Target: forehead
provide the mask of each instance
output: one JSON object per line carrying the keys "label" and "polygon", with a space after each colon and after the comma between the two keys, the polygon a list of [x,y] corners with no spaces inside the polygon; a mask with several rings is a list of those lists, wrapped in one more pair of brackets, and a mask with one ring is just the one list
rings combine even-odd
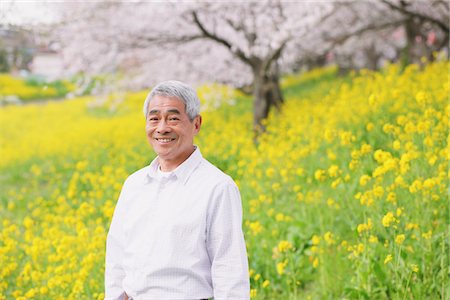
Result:
{"label": "forehead", "polygon": [[163,112],[170,110],[176,109],[177,110],[181,112],[179,113],[185,113],[185,106],[184,102],[183,102],[177,98],[173,97],[169,97],[160,95],[156,95],[149,101],[148,110],[149,112],[155,110]]}

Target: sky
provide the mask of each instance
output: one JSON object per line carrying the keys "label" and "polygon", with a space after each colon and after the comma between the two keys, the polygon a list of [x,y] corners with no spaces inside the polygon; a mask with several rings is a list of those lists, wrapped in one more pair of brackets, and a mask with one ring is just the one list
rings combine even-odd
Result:
{"label": "sky", "polygon": [[0,24],[28,25],[47,24],[54,22],[58,20],[58,13],[55,7],[56,1],[22,0],[0,0]]}

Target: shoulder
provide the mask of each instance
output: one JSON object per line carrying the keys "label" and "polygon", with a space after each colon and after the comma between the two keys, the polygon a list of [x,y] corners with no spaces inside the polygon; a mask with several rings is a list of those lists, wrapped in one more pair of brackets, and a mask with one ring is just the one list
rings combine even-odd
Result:
{"label": "shoulder", "polygon": [[198,167],[194,173],[194,177],[196,180],[200,180],[206,185],[213,187],[224,186],[231,185],[236,186],[236,185],[232,178],[214,165],[204,158],[202,160]]}
{"label": "shoulder", "polygon": [[123,186],[126,187],[131,186],[142,185],[150,169],[150,166],[146,166],[146,167],[140,169],[134,172],[126,178],[126,179]]}

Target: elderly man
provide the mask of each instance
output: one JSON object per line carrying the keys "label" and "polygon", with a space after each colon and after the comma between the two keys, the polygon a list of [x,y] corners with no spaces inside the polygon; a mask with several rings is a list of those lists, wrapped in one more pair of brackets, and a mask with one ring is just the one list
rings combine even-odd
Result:
{"label": "elderly man", "polygon": [[242,227],[242,207],[239,191],[232,179],[202,157],[200,149],[192,143],[201,128],[200,103],[195,91],[190,86],[178,81],[166,81],[157,85],[146,98],[143,109],[146,119],[146,134],[149,142],[158,156],[147,166],[130,175],[125,182],[118,200],[107,238],[105,278],[105,299],[208,299],[249,299],[249,286],[248,263]]}

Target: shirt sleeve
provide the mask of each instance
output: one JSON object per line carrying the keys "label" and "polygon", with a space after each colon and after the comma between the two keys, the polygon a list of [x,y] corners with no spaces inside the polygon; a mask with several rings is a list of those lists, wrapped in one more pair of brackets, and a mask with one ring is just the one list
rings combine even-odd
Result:
{"label": "shirt sleeve", "polygon": [[248,261],[244,237],[242,229],[242,206],[240,194],[238,188],[233,182],[218,187],[208,210],[207,223],[207,236],[206,241],[208,253],[211,261],[211,273],[215,300],[230,299],[250,299],[250,289],[248,269]]}
{"label": "shirt sleeve", "polygon": [[125,196],[126,196],[126,182],[125,182],[116,205],[110,227],[107,237],[106,246],[105,277],[105,300],[125,300],[125,292],[122,285],[123,279],[125,278],[125,274],[122,263],[124,250],[124,242],[125,240],[122,226],[123,220],[123,215],[122,208]]}

